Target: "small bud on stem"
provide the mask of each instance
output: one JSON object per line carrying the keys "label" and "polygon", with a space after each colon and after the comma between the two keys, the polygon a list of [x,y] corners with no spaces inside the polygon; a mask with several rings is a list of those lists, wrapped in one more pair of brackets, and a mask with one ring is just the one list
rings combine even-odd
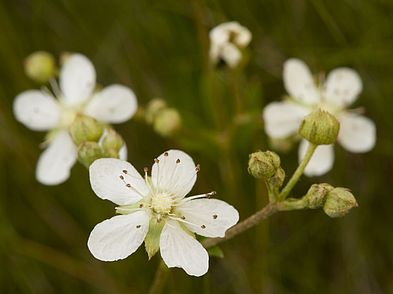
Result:
{"label": "small bud on stem", "polygon": [[24,68],[26,75],[31,79],[36,82],[43,84],[47,82],[55,76],[56,70],[55,60],[53,56],[49,53],[44,51],[38,51],[31,54],[25,59]]}
{"label": "small bud on stem", "polygon": [[310,142],[316,145],[324,145],[333,144],[336,140],[340,127],[340,125],[336,117],[329,113],[329,112],[319,109],[314,111],[305,117],[301,125],[299,130],[299,134],[304,138]]}
{"label": "small bud on stem", "polygon": [[249,155],[248,172],[256,178],[260,178],[269,179],[275,175],[280,166],[280,157],[276,153],[269,151],[263,152],[259,151]]}
{"label": "small bud on stem", "polygon": [[333,218],[337,217],[341,217],[345,215],[353,208],[358,206],[356,199],[353,195],[348,189],[339,187],[335,188],[328,193],[323,208],[324,212],[329,216]]}

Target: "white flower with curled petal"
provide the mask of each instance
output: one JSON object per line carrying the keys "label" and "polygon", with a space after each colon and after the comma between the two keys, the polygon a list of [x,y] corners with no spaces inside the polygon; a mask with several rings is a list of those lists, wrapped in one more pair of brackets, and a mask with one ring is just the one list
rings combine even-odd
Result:
{"label": "white flower with curled petal", "polygon": [[118,205],[116,211],[121,214],[104,221],[95,226],[88,239],[88,247],[93,256],[102,261],[114,261],[123,259],[135,252],[147,237],[152,220],[161,225],[157,238],[157,252],[159,247],[161,256],[168,267],[179,267],[184,269],[188,275],[200,276],[206,273],[208,269],[208,254],[206,250],[194,237],[194,233],[207,237],[224,237],[227,230],[238,222],[239,216],[236,209],[223,201],[209,198],[214,192],[190,197],[185,197],[191,190],[196,180],[199,167],[195,165],[191,157],[182,151],[176,150],[169,150],[161,155],[156,159],[152,169],[151,177],[147,177],[147,168],[144,179],[130,163],[118,159],[106,158],[96,160],[90,167],[90,180],[92,188],[98,197],[109,200]]}
{"label": "white flower with curled petal", "polygon": [[252,36],[250,31],[245,27],[239,24],[238,22],[233,21],[229,22],[223,23],[215,27],[211,30],[209,35],[210,39],[210,53],[209,51],[210,58],[214,64],[216,64],[223,61],[232,68],[237,66],[241,60],[242,56],[242,53],[240,49],[244,48],[250,43]]}
{"label": "white flower with curled petal", "polygon": [[[283,78],[285,87],[290,97],[282,102],[273,102],[266,106],[263,113],[265,124],[265,130],[270,138],[282,139],[296,134],[304,117],[315,109],[320,108],[334,114],[340,122],[340,129],[337,142],[347,150],[354,153],[362,153],[370,151],[375,146],[376,136],[376,128],[374,123],[369,119],[361,115],[356,111],[347,109],[357,98],[362,89],[362,82],[357,72],[349,68],[338,68],[331,71],[327,76],[326,80],[316,84],[309,69],[305,63],[298,59],[288,59],[284,65]],[[324,174],[332,168],[334,160],[334,154],[333,145],[322,145],[317,148],[304,173],[309,176],[316,176]],[[307,150],[308,142],[304,140],[300,143],[299,154],[299,161],[303,158]]]}
{"label": "white flower with curled petal", "polygon": [[[132,90],[127,87],[117,84],[109,86],[94,94],[96,75],[94,67],[88,58],[80,54],[73,54],[66,59],[61,69],[59,78],[60,88],[52,82],[54,95],[48,91],[30,90],[21,93],[15,98],[13,109],[17,120],[32,130],[41,131],[48,131],[47,147],[40,157],[37,164],[36,175],[38,181],[47,185],[54,185],[62,183],[69,177],[70,171],[77,159],[77,150],[67,130],[78,114],[83,114],[94,118],[101,122],[108,123],[118,123],[125,122],[133,116],[137,108],[137,100]],[[119,156],[127,154],[124,145]]]}

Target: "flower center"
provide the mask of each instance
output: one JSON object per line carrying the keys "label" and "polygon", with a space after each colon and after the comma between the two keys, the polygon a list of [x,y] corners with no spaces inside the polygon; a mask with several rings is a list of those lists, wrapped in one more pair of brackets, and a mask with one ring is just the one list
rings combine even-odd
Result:
{"label": "flower center", "polygon": [[74,108],[64,107],[62,110],[59,126],[60,124],[60,127],[67,127],[71,125],[75,119],[77,114],[77,112]]}
{"label": "flower center", "polygon": [[160,193],[153,195],[151,201],[151,209],[156,213],[162,215],[168,214],[170,213],[172,209],[174,204],[174,200],[170,193],[164,192],[160,192]]}

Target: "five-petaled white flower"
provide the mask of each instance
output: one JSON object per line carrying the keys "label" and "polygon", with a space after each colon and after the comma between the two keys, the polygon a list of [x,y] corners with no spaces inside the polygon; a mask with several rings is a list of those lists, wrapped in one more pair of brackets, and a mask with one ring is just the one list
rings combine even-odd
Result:
{"label": "five-petaled white flower", "polygon": [[245,27],[240,25],[238,22],[234,21],[223,23],[215,27],[211,30],[209,35],[210,39],[210,53],[209,51],[210,58],[214,64],[223,61],[232,68],[237,66],[241,60],[242,56],[242,53],[240,49],[244,48],[250,43],[252,36],[250,31]]}
{"label": "five-petaled white flower", "polygon": [[161,256],[168,267],[179,267],[184,269],[188,275],[200,276],[206,273],[208,269],[208,254],[204,247],[195,238],[193,233],[207,237],[224,237],[226,230],[238,222],[239,216],[236,209],[223,201],[215,199],[208,199],[213,193],[185,197],[191,190],[196,180],[199,167],[195,165],[191,157],[182,151],[176,150],[169,150],[158,157],[152,167],[151,178],[147,176],[147,168],[144,179],[130,163],[118,159],[104,158],[96,160],[90,167],[90,180],[92,188],[98,197],[109,200],[120,206],[115,209],[123,215],[115,216],[96,225],[90,235],[88,242],[88,248],[97,259],[104,261],[113,261],[123,259],[135,252],[145,239],[149,231],[149,224],[153,220],[163,225],[157,239]]}
{"label": "five-petaled white flower", "polygon": [[[93,93],[95,87],[96,75],[94,67],[88,58],[80,54],[72,54],[65,62],[61,69],[60,76],[60,89],[53,83],[54,96],[49,91],[29,90],[18,95],[14,102],[14,114],[19,121],[32,130],[41,131],[49,131],[46,151],[42,153],[37,163],[36,176],[39,182],[49,185],[55,185],[63,182],[69,177],[70,171],[77,159],[77,150],[67,130],[78,114],[83,114],[94,118],[101,122],[110,123],[119,123],[124,122],[131,118],[137,109],[137,100],[132,90],[127,87],[115,84],[107,87],[97,93]],[[119,153],[120,157],[126,157],[126,148],[124,145]]]}
{"label": "five-petaled white flower", "polygon": [[[354,153],[361,153],[369,151],[374,147],[376,139],[376,130],[374,122],[355,111],[345,109],[356,100],[362,89],[362,82],[357,72],[349,68],[338,68],[331,71],[328,75],[326,80],[317,85],[314,81],[309,69],[303,61],[296,59],[290,59],[285,62],[283,76],[285,87],[291,97],[282,102],[271,102],[264,110],[265,130],[270,137],[280,139],[288,137],[296,133],[304,117],[309,113],[318,108],[328,111],[336,116],[340,123],[340,129],[337,141],[347,150]],[[331,170],[334,160],[334,152],[333,145],[320,145],[305,170],[305,174],[309,176],[321,175]],[[307,151],[308,142],[304,140],[300,143],[299,154],[300,161]]]}

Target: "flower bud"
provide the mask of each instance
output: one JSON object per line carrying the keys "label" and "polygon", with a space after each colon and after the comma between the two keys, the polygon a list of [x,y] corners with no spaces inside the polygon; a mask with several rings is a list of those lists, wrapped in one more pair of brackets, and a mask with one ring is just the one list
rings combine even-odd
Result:
{"label": "flower bud", "polygon": [[94,119],[88,116],[78,115],[74,121],[71,125],[69,129],[70,134],[74,142],[77,146],[82,143],[88,141],[98,142],[98,141],[102,135],[104,130],[102,125]]}
{"label": "flower bud", "polygon": [[341,217],[345,215],[353,208],[358,206],[357,202],[355,198],[351,192],[347,189],[338,187],[339,188],[335,188],[328,193],[323,208],[324,212],[329,216],[333,218],[337,217]]}
{"label": "flower bud", "polygon": [[147,123],[152,124],[153,124],[155,118],[159,112],[166,108],[166,103],[163,99],[157,98],[155,98],[149,102],[146,108],[145,115],[145,119]]}
{"label": "flower bud", "polygon": [[38,51],[29,55],[25,60],[24,66],[25,74],[31,79],[36,82],[44,84],[51,78],[55,75],[56,69],[55,60],[53,56],[49,53],[44,51]]}
{"label": "flower bud", "polygon": [[272,177],[280,166],[280,157],[275,153],[271,151],[261,152],[263,151],[259,151],[249,155],[248,172],[256,178],[263,178],[268,179]]}
{"label": "flower bud", "polygon": [[313,184],[308,191],[305,197],[307,201],[308,205],[309,208],[313,209],[317,208],[322,207],[324,203],[328,193],[334,189],[334,187],[326,183],[322,183],[320,184]]}
{"label": "flower bud", "polygon": [[121,148],[124,144],[124,140],[123,139],[114,129],[110,128],[106,128],[104,133],[101,139],[101,145],[104,150],[104,152],[110,152],[112,151],[117,154]]}
{"label": "flower bud", "polygon": [[181,126],[181,119],[180,115],[176,109],[172,108],[166,108],[160,111],[159,111],[154,120],[154,122],[153,126],[155,131],[159,134],[165,137],[167,137],[171,136],[177,131],[178,131]]}
{"label": "flower bud", "polygon": [[340,128],[340,125],[336,117],[328,112],[319,109],[314,111],[305,117],[301,125],[299,130],[299,134],[304,138],[310,142],[317,145],[326,145],[331,144],[335,142]]}
{"label": "flower bud", "polygon": [[274,175],[269,179],[268,180],[269,186],[276,190],[277,190],[283,185],[285,178],[285,171],[280,166],[276,171]]}
{"label": "flower bud", "polygon": [[84,142],[79,145],[78,150],[78,158],[79,162],[83,164],[87,168],[97,159],[104,157],[104,155],[102,149],[97,142]]}

